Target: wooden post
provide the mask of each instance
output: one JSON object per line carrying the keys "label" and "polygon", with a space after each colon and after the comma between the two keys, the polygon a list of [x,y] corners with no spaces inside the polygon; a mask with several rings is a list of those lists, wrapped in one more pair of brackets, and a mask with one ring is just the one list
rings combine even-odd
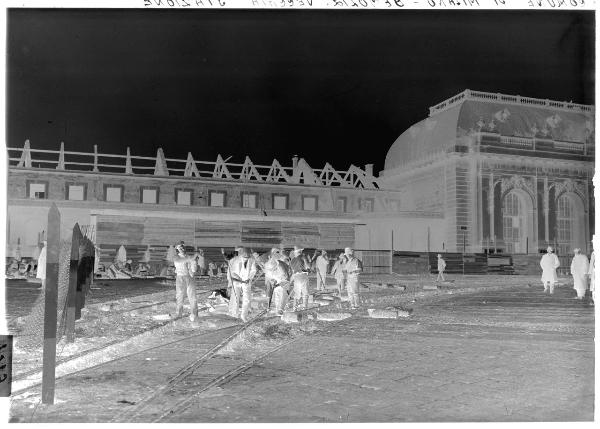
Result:
{"label": "wooden post", "polygon": [[393,274],[393,265],[394,247],[394,231],[392,227],[391,234],[391,240],[390,259],[390,267],[389,274]]}
{"label": "wooden post", "polygon": [[67,343],[70,343],[74,341],[74,336],[76,313],[78,277],[79,251],[79,247],[82,237],[78,223],[76,223],[73,229],[71,244],[71,251],[69,271],[69,286],[67,298],[66,336]]}
{"label": "wooden post", "polygon": [[42,389],[42,403],[47,404],[54,404],[55,379],[56,353],[57,313],[58,281],[58,276],[60,249],[60,214],[55,204],[53,202],[48,214],[46,275],[45,288],[44,327],[43,360]]}

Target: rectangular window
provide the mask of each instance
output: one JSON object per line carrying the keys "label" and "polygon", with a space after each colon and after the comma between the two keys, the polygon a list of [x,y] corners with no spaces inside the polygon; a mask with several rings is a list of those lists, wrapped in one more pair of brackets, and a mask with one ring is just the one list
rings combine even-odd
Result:
{"label": "rectangular window", "polygon": [[318,200],[316,196],[302,196],[302,209],[305,211],[317,211],[318,209]]}
{"label": "rectangular window", "polygon": [[278,210],[288,210],[289,196],[285,194],[273,194],[273,209]]}
{"label": "rectangular window", "polygon": [[48,195],[47,196],[48,182],[27,182],[28,192],[28,197],[32,199],[47,199]]}
{"label": "rectangular window", "polygon": [[227,192],[221,191],[210,191],[209,194],[209,205],[212,207],[225,207],[226,193]]}
{"label": "rectangular window", "polygon": [[257,208],[257,206],[258,194],[256,193],[242,192],[242,207],[245,208]]}
{"label": "rectangular window", "polygon": [[67,200],[82,201],[86,199],[86,184],[67,184]]}
{"label": "rectangular window", "polygon": [[373,212],[374,206],[374,200],[371,198],[365,198],[360,200],[360,208],[362,211],[369,212]]}
{"label": "rectangular window", "polygon": [[347,198],[345,197],[338,197],[336,201],[336,211],[339,213],[343,213],[347,212]]}
{"label": "rectangular window", "polygon": [[140,190],[140,202],[144,204],[157,204],[158,202],[158,195],[159,191],[157,187],[141,187]]}
{"label": "rectangular window", "polygon": [[123,202],[123,185],[104,185],[104,189],[105,199],[106,202]]}
{"label": "rectangular window", "polygon": [[177,189],[175,190],[176,196],[176,204],[179,205],[192,205],[192,190],[186,189]]}

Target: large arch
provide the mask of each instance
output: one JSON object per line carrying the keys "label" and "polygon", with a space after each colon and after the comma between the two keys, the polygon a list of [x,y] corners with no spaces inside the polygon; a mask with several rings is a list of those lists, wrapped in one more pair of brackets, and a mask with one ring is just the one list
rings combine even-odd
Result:
{"label": "large arch", "polygon": [[586,243],[586,218],[585,205],[581,196],[572,191],[567,191],[557,195],[555,200],[556,226],[556,231],[555,235],[558,247],[558,253],[562,255],[572,254],[574,248],[580,248],[585,252],[587,248]]}
{"label": "large arch", "polygon": [[500,213],[502,222],[502,234],[506,253],[528,253],[530,249],[534,249],[537,247],[536,240],[534,217],[534,203],[532,198],[524,189],[515,187],[508,190],[502,196]]}

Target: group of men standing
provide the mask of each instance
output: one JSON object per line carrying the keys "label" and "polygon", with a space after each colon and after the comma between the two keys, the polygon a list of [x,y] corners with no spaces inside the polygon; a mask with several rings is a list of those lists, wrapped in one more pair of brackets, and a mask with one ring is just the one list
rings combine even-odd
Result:
{"label": "group of men standing", "polygon": [[[229,304],[229,314],[247,323],[252,297],[252,285],[259,271],[264,271],[269,310],[273,304],[275,313],[281,316],[290,298],[294,311],[307,308],[309,299],[309,272],[315,271],[317,279],[317,290],[325,290],[330,259],[325,250],[310,257],[303,253],[304,249],[294,245],[294,249],[287,254],[282,249],[274,248],[264,255],[252,254],[248,248],[239,247],[235,249],[237,254],[227,254],[221,250],[228,267],[227,275]],[[197,301],[193,278],[198,268],[197,255],[187,256],[183,243],[175,247],[177,254],[174,259],[176,278],[176,312],[175,317],[180,318],[182,314],[184,297],[186,293],[191,307],[190,321],[195,321],[198,315]],[[359,288],[359,276],[362,271],[362,262],[355,257],[353,249],[347,247],[336,261],[331,272],[335,277],[339,295],[346,286],[351,309],[356,309],[360,307]]]}
{"label": "group of men standing", "polygon": [[[573,287],[577,294],[576,299],[582,300],[588,288],[588,276],[590,280],[589,288],[592,293],[592,300],[595,301],[595,283],[594,279],[595,265],[595,255],[593,251],[589,261],[586,255],[582,253],[580,249],[576,248],[570,266],[570,272],[573,278],[574,283]],[[542,275],[541,280],[544,286],[544,292],[553,294],[555,285],[558,283],[557,269],[560,265],[560,261],[553,248],[549,246],[545,255],[541,258],[540,265],[542,269]]]}

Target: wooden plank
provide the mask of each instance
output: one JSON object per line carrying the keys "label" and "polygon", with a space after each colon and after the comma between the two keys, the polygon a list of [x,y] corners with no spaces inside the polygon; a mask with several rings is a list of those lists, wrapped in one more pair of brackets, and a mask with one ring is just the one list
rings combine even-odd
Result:
{"label": "wooden plank", "polygon": [[69,285],[67,297],[66,331],[66,340],[68,344],[74,341],[77,295],[77,279],[79,260],[79,248],[82,236],[78,223],[76,223],[73,228],[71,243],[71,249],[69,271]]}
{"label": "wooden plank", "polygon": [[354,247],[355,243],[355,234],[354,225],[350,224],[319,224],[319,230],[320,236],[319,247],[326,249],[342,249],[346,247]]}
{"label": "wooden plank", "polygon": [[262,222],[242,221],[241,226],[241,243],[246,246],[267,248],[277,246],[281,243],[282,237],[281,226],[281,222]]}
{"label": "wooden plank", "polygon": [[146,217],[144,223],[143,236],[143,240],[130,244],[160,244],[173,245],[177,244],[182,240],[188,245],[193,245],[195,230],[195,223],[193,219],[176,219],[153,217]]}
{"label": "wooden plank", "polygon": [[57,313],[58,281],[58,276],[60,249],[60,214],[55,203],[52,203],[48,215],[47,240],[47,252],[46,269],[45,290],[44,323],[43,363],[42,386],[42,404],[54,404],[55,380],[56,353]]}
{"label": "wooden plank", "polygon": [[319,245],[320,234],[319,233],[318,225],[313,223],[292,223],[284,222],[282,225],[282,244],[287,247],[297,245],[306,248],[317,248]]}
{"label": "wooden plank", "polygon": [[234,247],[240,245],[241,241],[241,223],[238,221],[206,221],[196,220],[195,224],[194,239],[195,245],[201,247]]}

